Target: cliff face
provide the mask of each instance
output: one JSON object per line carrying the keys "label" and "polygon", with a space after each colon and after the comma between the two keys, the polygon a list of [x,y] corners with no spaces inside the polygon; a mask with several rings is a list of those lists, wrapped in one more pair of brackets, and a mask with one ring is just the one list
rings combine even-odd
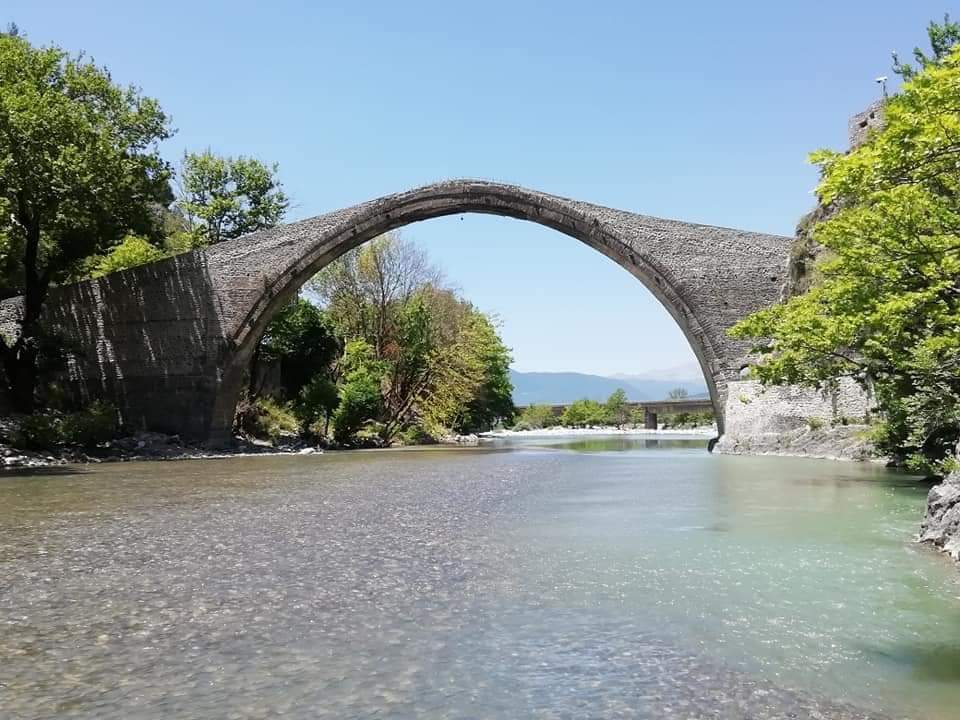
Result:
{"label": "cliff face", "polygon": [[797,225],[795,239],[791,246],[786,278],[782,291],[782,300],[804,293],[811,287],[816,276],[815,264],[829,252],[813,239],[813,229],[816,224],[826,219],[833,213],[835,209],[818,205],[815,209],[806,214]]}

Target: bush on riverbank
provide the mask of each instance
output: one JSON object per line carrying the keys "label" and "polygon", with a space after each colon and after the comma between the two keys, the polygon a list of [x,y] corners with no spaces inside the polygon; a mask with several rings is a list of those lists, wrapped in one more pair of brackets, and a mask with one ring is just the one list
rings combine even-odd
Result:
{"label": "bush on riverbank", "polygon": [[257,398],[252,400],[247,397],[243,397],[238,405],[237,416],[237,426],[241,433],[249,437],[267,440],[275,443],[283,437],[297,436],[300,427],[298,419],[289,406],[268,397]]}
{"label": "bush on riverbank", "polygon": [[14,421],[14,426],[7,439],[16,447],[34,450],[44,450],[50,448],[66,446],[76,446],[89,449],[108,442],[116,438],[120,432],[117,409],[109,404],[96,401],[83,410],[71,413],[48,412],[24,416]]}

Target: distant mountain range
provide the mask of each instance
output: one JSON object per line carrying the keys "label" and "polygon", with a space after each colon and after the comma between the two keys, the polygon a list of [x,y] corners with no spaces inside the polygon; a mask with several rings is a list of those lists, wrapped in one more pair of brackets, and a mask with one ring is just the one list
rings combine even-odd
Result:
{"label": "distant mountain range", "polygon": [[571,372],[520,372],[511,370],[510,375],[514,386],[513,399],[517,405],[527,405],[535,403],[558,404],[568,404],[578,399],[585,398],[602,401],[620,387],[624,390],[629,400],[635,401],[664,399],[672,389],[679,387],[686,389],[691,398],[708,396],[706,385],[702,379],[680,379],[665,371],[666,377],[657,378],[650,375],[622,375],[611,377]]}

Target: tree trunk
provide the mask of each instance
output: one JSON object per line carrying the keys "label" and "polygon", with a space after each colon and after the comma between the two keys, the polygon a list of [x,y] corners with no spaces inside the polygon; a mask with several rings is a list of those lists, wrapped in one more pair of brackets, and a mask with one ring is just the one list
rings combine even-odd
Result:
{"label": "tree trunk", "polygon": [[41,315],[47,292],[48,278],[46,274],[39,271],[38,262],[40,238],[40,225],[29,213],[21,212],[26,230],[26,241],[24,255],[24,308],[20,326],[20,335],[12,346],[3,350],[3,363],[7,378],[10,400],[15,410],[24,413],[32,413],[35,408],[35,393],[38,379],[37,362]]}
{"label": "tree trunk", "polygon": [[18,412],[29,414],[35,410],[35,393],[37,381],[36,353],[19,342],[4,353],[3,364],[7,379],[9,399],[14,409]]}
{"label": "tree trunk", "polygon": [[257,381],[257,377],[259,370],[262,342],[262,338],[257,343],[253,352],[249,369],[248,396],[251,400],[255,399],[259,394],[259,389]]}

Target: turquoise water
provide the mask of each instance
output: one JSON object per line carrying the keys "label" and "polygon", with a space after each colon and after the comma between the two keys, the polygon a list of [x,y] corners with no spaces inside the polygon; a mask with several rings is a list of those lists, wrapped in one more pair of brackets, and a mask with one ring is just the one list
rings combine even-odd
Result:
{"label": "turquoise water", "polygon": [[108,465],[0,479],[0,716],[7,717],[614,717],[904,717],[937,720],[960,717],[960,573],[944,558],[913,542],[926,490],[916,479],[872,466],[808,460],[713,456],[698,441],[594,437],[507,442],[485,449],[379,451],[292,457]]}

